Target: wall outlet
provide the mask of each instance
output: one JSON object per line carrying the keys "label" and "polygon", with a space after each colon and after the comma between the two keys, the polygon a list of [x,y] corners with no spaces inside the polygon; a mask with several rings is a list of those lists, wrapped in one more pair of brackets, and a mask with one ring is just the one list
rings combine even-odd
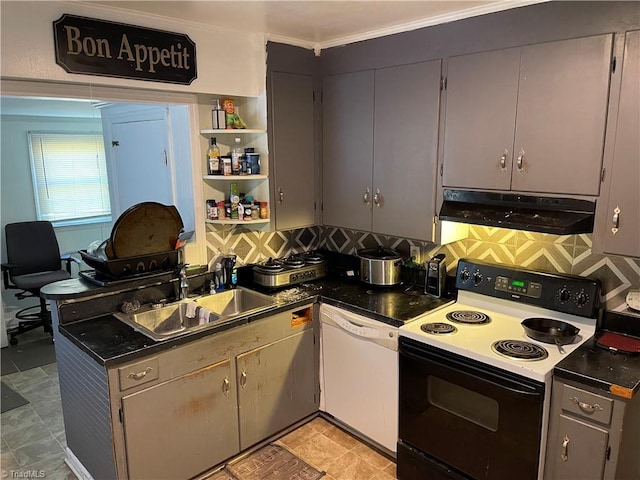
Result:
{"label": "wall outlet", "polygon": [[410,246],[410,257],[414,257],[414,261],[419,262],[420,260],[420,248],[417,246]]}

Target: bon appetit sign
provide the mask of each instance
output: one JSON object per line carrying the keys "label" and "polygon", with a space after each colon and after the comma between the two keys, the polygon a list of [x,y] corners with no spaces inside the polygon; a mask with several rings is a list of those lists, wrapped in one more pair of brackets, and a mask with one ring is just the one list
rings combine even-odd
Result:
{"label": "bon appetit sign", "polygon": [[70,73],[126,78],[187,85],[197,78],[195,43],[187,35],[65,14],[53,23],[55,43],[56,63]]}

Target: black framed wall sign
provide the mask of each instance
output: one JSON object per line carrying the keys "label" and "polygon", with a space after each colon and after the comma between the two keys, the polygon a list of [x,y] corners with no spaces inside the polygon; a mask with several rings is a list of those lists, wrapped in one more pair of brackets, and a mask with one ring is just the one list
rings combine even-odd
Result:
{"label": "black framed wall sign", "polygon": [[55,46],[56,63],[69,73],[125,78],[189,85],[197,78],[196,46],[189,35],[65,14],[61,18],[53,22]]}

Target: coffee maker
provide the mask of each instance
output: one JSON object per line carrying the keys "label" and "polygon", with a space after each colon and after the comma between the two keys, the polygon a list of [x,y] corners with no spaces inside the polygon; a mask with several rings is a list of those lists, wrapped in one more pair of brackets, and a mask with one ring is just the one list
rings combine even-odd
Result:
{"label": "coffee maker", "polygon": [[438,254],[431,258],[426,265],[425,288],[425,293],[436,297],[440,297],[444,294],[446,277],[446,271],[445,254]]}

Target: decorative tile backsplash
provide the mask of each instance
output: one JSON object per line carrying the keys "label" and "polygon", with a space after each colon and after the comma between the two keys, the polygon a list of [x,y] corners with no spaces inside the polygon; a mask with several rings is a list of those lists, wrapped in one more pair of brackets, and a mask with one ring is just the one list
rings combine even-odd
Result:
{"label": "decorative tile backsplash", "polygon": [[241,262],[246,264],[321,248],[342,253],[355,255],[358,249],[380,246],[393,248],[408,259],[411,246],[418,246],[420,253],[417,262],[424,262],[436,254],[445,253],[449,274],[454,274],[459,258],[469,258],[544,271],[579,275],[599,279],[603,286],[603,299],[607,310],[636,314],[626,306],[625,297],[629,290],[640,289],[640,259],[617,256],[593,254],[591,250],[591,235],[586,234],[562,236],[477,226],[470,226],[468,239],[442,246],[429,242],[424,242],[340,228],[316,226],[289,231],[261,232],[242,227],[217,226],[207,223],[207,242],[209,265],[213,265],[232,247]]}

